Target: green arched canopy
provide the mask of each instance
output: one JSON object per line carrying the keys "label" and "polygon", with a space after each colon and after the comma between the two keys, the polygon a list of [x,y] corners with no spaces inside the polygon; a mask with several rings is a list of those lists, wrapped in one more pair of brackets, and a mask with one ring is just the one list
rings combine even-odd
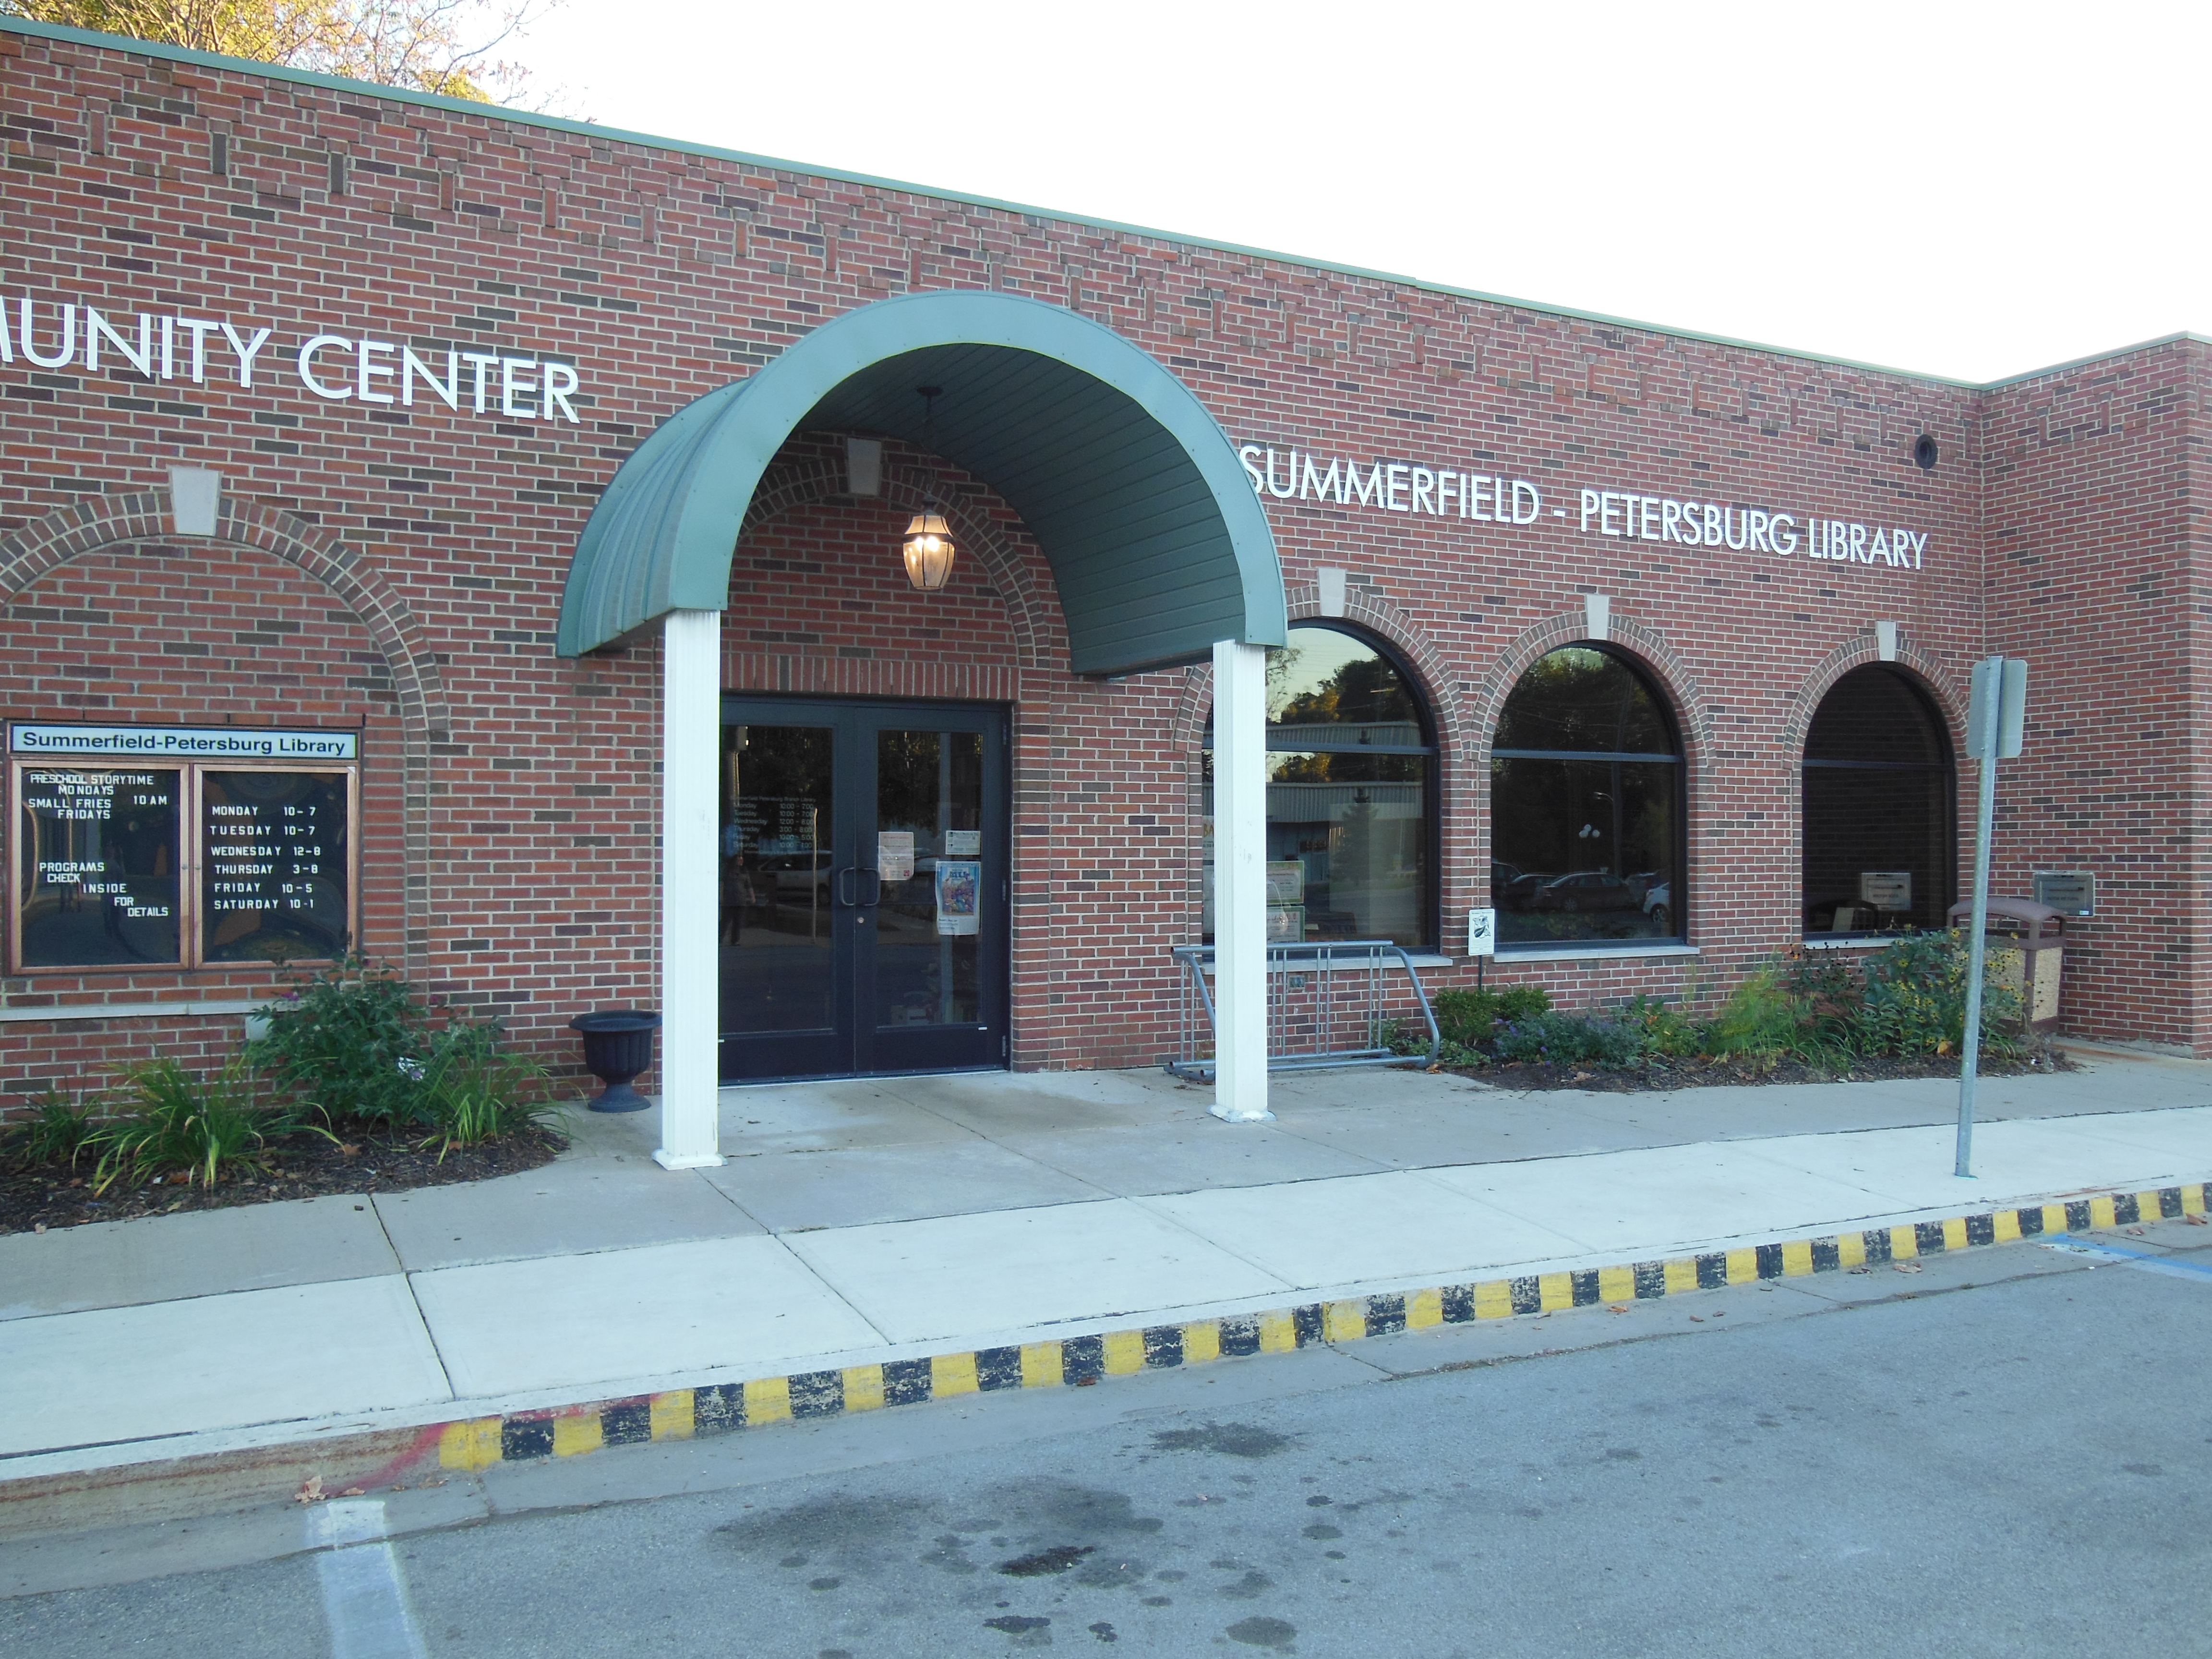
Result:
{"label": "green arched canopy", "polygon": [[1202,658],[1219,639],[1277,647],[1285,643],[1286,611],[1278,556],[1264,514],[1230,441],[1194,395],[1160,364],[1113,331],[1058,306],[993,292],[939,292],[897,297],[860,308],[819,327],[749,378],[710,392],[672,416],[624,461],[584,529],[565,587],[557,648],[573,657],[609,643],[673,610],[723,610],[736,540],[757,481],[791,433],[810,429],[922,440],[923,384],[940,387],[928,447],[989,484],[1018,513],[1049,559],[1069,630],[1073,672],[1115,676]]}

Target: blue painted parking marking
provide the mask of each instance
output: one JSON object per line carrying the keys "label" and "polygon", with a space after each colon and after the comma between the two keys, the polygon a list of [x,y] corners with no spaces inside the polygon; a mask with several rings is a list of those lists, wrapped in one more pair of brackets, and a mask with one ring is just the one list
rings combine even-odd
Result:
{"label": "blue painted parking marking", "polygon": [[2212,1266],[2104,1244],[2069,1239],[2045,1241],[2045,1248],[2113,1261],[2117,1263],[2199,1282],[2212,1279]]}

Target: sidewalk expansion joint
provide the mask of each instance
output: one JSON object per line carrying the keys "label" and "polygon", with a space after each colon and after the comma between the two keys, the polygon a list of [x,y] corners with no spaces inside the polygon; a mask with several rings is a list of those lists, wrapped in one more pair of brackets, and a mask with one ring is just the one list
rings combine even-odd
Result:
{"label": "sidewalk expansion joint", "polygon": [[1541,1315],[1568,1308],[1646,1300],[1763,1280],[1814,1275],[2037,1238],[2206,1213],[2209,1182],[1976,1212],[1941,1219],[1609,1267],[1535,1274],[1305,1304],[1287,1309],[754,1379],[433,1425],[441,1466],[455,1471],[588,1453],[604,1447],[703,1437],[999,1390],[1089,1385],[1138,1373],[1455,1324]]}

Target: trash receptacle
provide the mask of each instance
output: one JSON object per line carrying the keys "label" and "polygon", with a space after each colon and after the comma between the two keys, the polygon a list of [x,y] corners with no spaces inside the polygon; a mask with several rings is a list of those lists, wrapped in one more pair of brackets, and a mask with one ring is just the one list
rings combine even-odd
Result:
{"label": "trash receptacle", "polygon": [[[1987,902],[1985,938],[1990,981],[2008,986],[2021,994],[2027,1024],[2031,1029],[2046,1029],[2058,1019],[2063,963],[2064,918],[2063,912],[2030,899],[1990,897]],[[1948,914],[1952,926],[1962,927],[1971,924],[1972,902],[1962,902],[1951,907]]]}

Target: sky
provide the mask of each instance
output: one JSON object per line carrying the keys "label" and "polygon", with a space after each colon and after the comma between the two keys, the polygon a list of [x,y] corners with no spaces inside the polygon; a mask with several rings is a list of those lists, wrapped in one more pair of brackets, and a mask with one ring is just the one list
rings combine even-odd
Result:
{"label": "sky", "polygon": [[560,112],[617,127],[971,194],[1588,312],[1980,382],[2186,330],[2212,336],[2212,215],[2206,211],[2203,106],[2212,7],[2122,3],[1671,5],[1435,3],[1302,5],[963,3],[741,7],[696,0],[566,0],[516,50]]}

